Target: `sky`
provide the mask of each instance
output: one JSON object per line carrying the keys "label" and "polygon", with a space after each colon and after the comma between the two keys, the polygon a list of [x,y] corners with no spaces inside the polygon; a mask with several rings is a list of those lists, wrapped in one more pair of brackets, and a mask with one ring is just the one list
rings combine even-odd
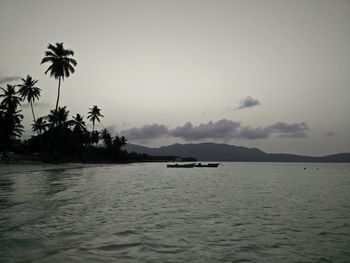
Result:
{"label": "sky", "polygon": [[[38,85],[42,90],[42,97],[34,105],[36,116],[46,115],[55,106],[58,81],[44,74],[48,65],[39,65],[49,43],[63,42],[65,48],[72,49],[78,63],[75,73],[62,82],[60,105],[67,105],[71,116],[80,113],[86,117],[89,108],[96,105],[102,109],[103,118],[97,129],[107,128],[115,134],[125,135],[129,142],[154,147],[176,143],[216,142],[251,147],[257,147],[267,152],[300,154],[317,156],[350,151],[350,0],[345,0],[281,0],[146,0],[102,1],[0,0],[0,87],[17,83],[28,74],[38,81]],[[23,106],[25,131],[24,137],[30,137],[31,109],[25,102]]]}

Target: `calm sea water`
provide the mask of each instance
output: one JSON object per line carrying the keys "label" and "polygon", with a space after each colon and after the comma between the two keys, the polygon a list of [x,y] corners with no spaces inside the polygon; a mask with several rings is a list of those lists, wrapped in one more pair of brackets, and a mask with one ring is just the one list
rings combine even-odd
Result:
{"label": "calm sea water", "polygon": [[79,169],[0,174],[0,262],[350,262],[350,164],[249,163],[226,163],[218,168],[167,169],[164,164],[145,164],[119,165]]}

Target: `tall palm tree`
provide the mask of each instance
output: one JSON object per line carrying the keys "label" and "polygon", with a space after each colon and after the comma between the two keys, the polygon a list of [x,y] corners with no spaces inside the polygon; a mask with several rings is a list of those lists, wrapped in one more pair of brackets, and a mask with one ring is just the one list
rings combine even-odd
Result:
{"label": "tall palm tree", "polygon": [[34,132],[38,132],[38,134],[42,134],[42,132],[45,132],[47,130],[48,126],[48,122],[47,122],[45,117],[38,117],[40,118],[36,119],[32,125],[32,129]]}
{"label": "tall palm tree", "polygon": [[87,118],[92,121],[93,125],[93,130],[94,132],[95,123],[96,119],[99,123],[100,121],[100,116],[101,118],[105,117],[101,114],[101,109],[99,109],[95,104],[93,107],[89,109],[88,115]]}
{"label": "tall palm tree", "polygon": [[40,96],[41,89],[35,86],[35,85],[38,81],[33,79],[30,75],[27,75],[26,79],[23,79],[22,77],[22,84],[17,85],[20,87],[20,88],[18,92],[21,96],[23,101],[24,100],[27,99],[28,103],[30,103],[34,124],[36,120],[33,108],[33,104],[37,98],[38,100]]}
{"label": "tall palm tree", "polygon": [[46,69],[45,74],[50,73],[50,77],[53,77],[58,80],[58,92],[55,110],[58,111],[58,105],[60,96],[60,92],[61,80],[63,81],[65,77],[69,77],[71,73],[75,72],[74,66],[78,65],[77,64],[76,60],[70,57],[74,55],[74,53],[72,50],[64,49],[62,41],[61,43],[56,43],[55,45],[49,44],[47,48],[48,49],[45,53],[45,57],[42,59],[41,64],[48,62],[52,64]]}

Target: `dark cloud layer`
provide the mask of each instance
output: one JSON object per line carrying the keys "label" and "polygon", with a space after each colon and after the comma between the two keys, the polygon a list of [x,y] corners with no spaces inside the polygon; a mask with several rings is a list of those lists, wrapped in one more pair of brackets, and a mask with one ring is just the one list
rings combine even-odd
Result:
{"label": "dark cloud layer", "polygon": [[252,98],[254,97],[249,96],[248,97],[242,100],[241,99],[240,105],[237,109],[251,108],[257,106],[262,104],[259,101],[259,100]]}
{"label": "dark cloud layer", "polygon": [[269,136],[271,133],[268,129],[259,127],[257,128],[246,127],[242,127],[239,132],[238,136],[236,137],[243,139],[261,139],[269,137]]}
{"label": "dark cloud layer", "polygon": [[289,123],[280,122],[278,122],[264,128],[258,127],[259,128],[243,127],[240,131],[238,136],[239,138],[248,139],[261,139],[269,137],[272,134],[277,134],[281,137],[292,138],[306,137],[305,131],[308,130],[308,126],[305,122],[288,124]]}
{"label": "dark cloud layer", "polygon": [[306,137],[305,131],[308,130],[308,126],[305,122],[289,124],[281,122],[276,122],[278,123],[273,124],[266,128],[272,133],[279,133],[279,136],[282,137],[293,138]]}
{"label": "dark cloud layer", "polygon": [[[41,102],[34,102],[33,105],[34,108],[47,108],[51,105],[49,103]],[[23,108],[27,108],[30,107],[30,103],[23,103],[22,106]]]}
{"label": "dark cloud layer", "polygon": [[279,122],[275,123],[266,127],[259,127],[255,128],[247,126],[241,126],[240,122],[230,121],[232,120],[223,119],[215,122],[211,121],[207,123],[195,126],[190,122],[188,122],[182,126],[179,126],[174,129],[170,129],[164,125],[158,124],[146,125],[140,128],[133,128],[122,131],[122,134],[131,140],[142,141],[159,138],[165,136],[177,138],[180,138],[186,141],[198,141],[208,139],[215,139],[224,141],[235,138],[252,140],[257,139],[263,139],[275,134],[281,137],[295,138],[304,137],[306,136],[305,132],[308,128],[305,122],[288,124],[289,123]]}
{"label": "dark cloud layer", "polygon": [[11,82],[20,80],[22,78],[18,76],[1,76],[0,74],[0,85],[3,84],[7,84]]}
{"label": "dark cloud layer", "polygon": [[276,122],[278,123],[273,124],[268,127],[272,132],[278,132],[288,134],[301,133],[308,129],[308,128],[305,122],[289,124],[281,122]]}
{"label": "dark cloud layer", "polygon": [[168,128],[164,125],[157,124],[154,124],[150,125],[146,125],[140,128],[133,128],[122,131],[122,133],[127,139],[132,140],[144,140],[155,139],[163,136],[168,134],[169,132]]}
{"label": "dark cloud layer", "polygon": [[226,139],[233,138],[236,133],[241,123],[223,119],[216,122],[211,121],[206,124],[201,124],[197,126],[193,126],[190,122],[186,123],[184,126],[180,126],[171,131],[170,134],[172,136],[181,138],[185,140],[191,140],[212,139],[210,138],[217,139],[223,138]]}

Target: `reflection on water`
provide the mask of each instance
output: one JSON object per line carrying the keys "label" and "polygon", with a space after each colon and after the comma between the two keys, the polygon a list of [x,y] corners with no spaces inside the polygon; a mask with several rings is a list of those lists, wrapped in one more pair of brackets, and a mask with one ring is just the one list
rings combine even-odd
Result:
{"label": "reflection on water", "polygon": [[217,169],[167,169],[164,164],[140,164],[66,170],[56,170],[0,175],[0,262],[33,262],[127,262],[272,262],[298,261],[309,262],[350,262],[350,164],[298,164],[226,163]]}

